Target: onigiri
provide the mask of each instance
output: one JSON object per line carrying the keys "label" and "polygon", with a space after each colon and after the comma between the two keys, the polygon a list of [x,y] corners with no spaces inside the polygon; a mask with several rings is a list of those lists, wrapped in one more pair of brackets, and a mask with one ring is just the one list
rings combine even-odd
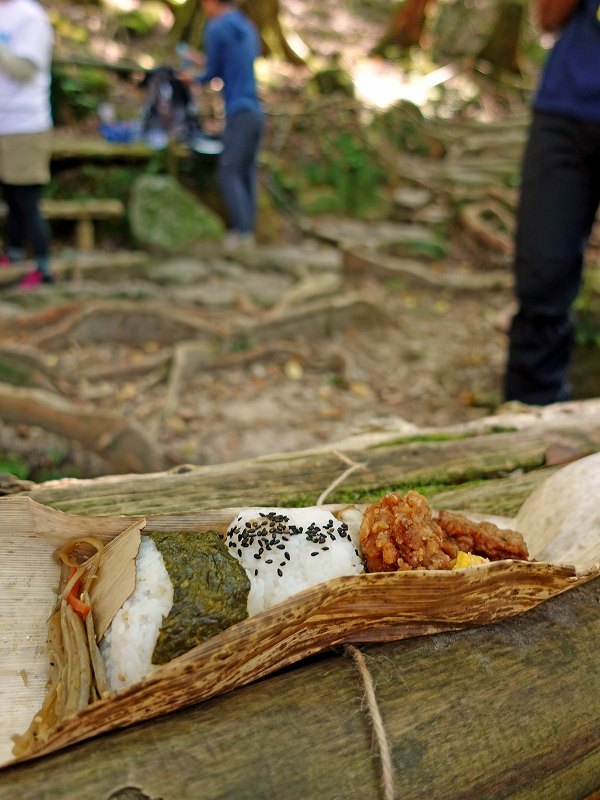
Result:
{"label": "onigiri", "polygon": [[295,508],[270,508],[256,507],[242,510],[228,528],[225,541],[230,552],[243,566],[250,580],[250,591],[248,597],[248,615],[256,614],[305,589],[337,577],[360,574],[365,570],[359,552],[358,538],[354,538],[347,524],[336,519],[331,512],[319,507]]}

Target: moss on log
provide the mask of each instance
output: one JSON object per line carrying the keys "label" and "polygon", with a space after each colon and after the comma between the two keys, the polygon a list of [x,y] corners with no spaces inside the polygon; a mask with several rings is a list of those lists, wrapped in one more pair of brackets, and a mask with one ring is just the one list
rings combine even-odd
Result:
{"label": "moss on log", "polygon": [[[481,433],[439,441],[429,436],[405,438],[366,446],[349,444],[339,448],[345,455],[366,466],[348,477],[340,487],[327,498],[327,502],[364,502],[377,498],[387,491],[418,488],[438,502],[440,492],[469,484],[469,495],[458,498],[461,504],[468,499],[471,510],[498,513],[498,497],[503,496],[502,513],[513,514],[538,478],[523,485],[521,472],[534,472],[545,465],[547,452],[558,444],[583,456],[600,450],[600,420],[585,420],[578,423],[574,418],[567,427],[564,422],[533,424],[524,430]],[[56,482],[37,486],[30,495],[39,502],[71,513],[104,515],[114,513],[155,515],[191,511],[203,508],[234,507],[257,503],[267,505],[310,505],[346,469],[335,449],[327,450],[297,453],[203,467],[179,467],[172,471],[147,475],[112,476],[93,480]],[[514,478],[489,492],[485,488],[491,480],[503,478],[515,472]],[[474,483],[485,484],[480,491]]]}

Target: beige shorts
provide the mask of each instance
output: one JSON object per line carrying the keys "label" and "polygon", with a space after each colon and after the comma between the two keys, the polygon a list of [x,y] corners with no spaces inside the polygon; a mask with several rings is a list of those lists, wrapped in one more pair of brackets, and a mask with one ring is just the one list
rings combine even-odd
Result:
{"label": "beige shorts", "polygon": [[39,132],[41,133],[0,135],[0,181],[12,185],[35,185],[48,183],[50,179],[50,161],[52,142],[52,131]]}

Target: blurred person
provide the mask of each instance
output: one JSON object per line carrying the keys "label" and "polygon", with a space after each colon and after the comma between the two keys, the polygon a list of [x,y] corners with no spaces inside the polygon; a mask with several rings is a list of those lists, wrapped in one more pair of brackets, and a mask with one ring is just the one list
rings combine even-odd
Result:
{"label": "blurred person", "polygon": [[225,246],[230,249],[253,244],[257,209],[257,158],[264,126],[264,119],[257,93],[254,69],[254,62],[260,53],[260,39],[257,29],[248,17],[227,0],[200,0],[207,19],[204,34],[205,67],[199,74],[192,78],[190,73],[184,71],[180,76],[185,80],[193,80],[205,86],[216,78],[222,79],[225,116],[225,128],[223,134],[223,148],[218,165],[219,185],[228,212],[231,229],[225,239]]}
{"label": "blurred person", "polygon": [[584,253],[600,200],[600,21],[598,0],[536,0],[537,21],[544,31],[560,32],[547,61],[533,102],[533,116],[523,162],[515,244],[515,272],[518,309],[511,323],[505,382],[505,398],[533,405],[543,405],[571,399],[568,372],[574,338],[574,325],[570,309],[580,289]]}
{"label": "blurred person", "polygon": [[5,237],[6,241],[5,254],[9,262],[23,261],[26,244],[30,245],[36,264],[36,269],[26,275],[21,282],[22,288],[30,288],[42,282],[53,283],[49,257],[50,245],[49,227],[40,210],[41,189],[50,179],[51,130],[52,125],[49,94],[53,31],[45,10],[36,0],[0,0],[0,186],[8,208]]}

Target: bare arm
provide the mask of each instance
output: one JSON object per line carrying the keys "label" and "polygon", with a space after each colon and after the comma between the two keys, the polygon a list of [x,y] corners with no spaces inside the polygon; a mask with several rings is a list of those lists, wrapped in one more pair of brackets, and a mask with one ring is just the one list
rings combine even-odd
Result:
{"label": "bare arm", "polygon": [[4,45],[0,44],[0,71],[5,73],[10,77],[20,82],[27,82],[35,75],[37,68],[33,62],[27,59],[18,57],[10,53]]}
{"label": "bare arm", "polygon": [[578,5],[580,4],[581,0],[535,0],[535,17],[538,24],[544,31],[551,32],[555,32],[562,28]]}

